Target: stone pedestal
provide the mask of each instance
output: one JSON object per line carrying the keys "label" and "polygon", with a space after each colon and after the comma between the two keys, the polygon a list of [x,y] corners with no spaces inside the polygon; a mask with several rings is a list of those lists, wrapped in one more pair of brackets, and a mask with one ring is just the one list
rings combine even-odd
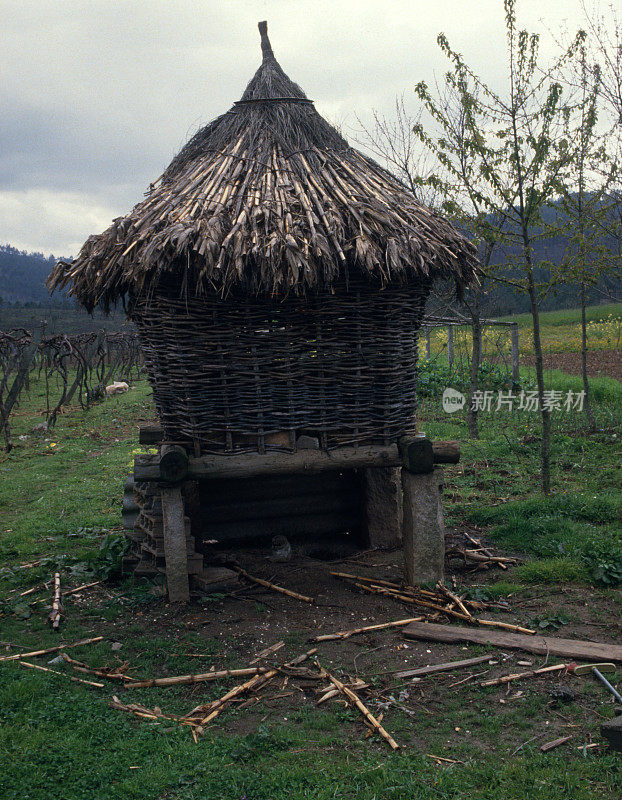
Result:
{"label": "stone pedestal", "polygon": [[163,532],[167,585],[170,602],[186,602],[190,600],[189,589],[188,566],[186,543],[186,535],[184,509],[184,504],[180,486],[169,488],[162,488],[161,496],[162,500]]}
{"label": "stone pedestal", "polygon": [[367,545],[372,548],[396,548],[401,545],[402,537],[402,488],[399,468],[389,467],[376,467],[363,470],[363,488],[365,500],[364,509],[364,526]]}
{"label": "stone pedestal", "polygon": [[402,467],[403,511],[402,533],[404,556],[404,573],[406,582],[411,585],[442,580],[444,574],[445,534],[441,495],[443,480],[442,470],[438,467],[428,474],[414,474]]}

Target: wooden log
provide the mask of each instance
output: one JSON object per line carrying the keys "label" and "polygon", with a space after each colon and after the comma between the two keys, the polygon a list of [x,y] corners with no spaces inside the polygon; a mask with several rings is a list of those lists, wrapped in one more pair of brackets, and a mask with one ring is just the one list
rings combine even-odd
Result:
{"label": "wooden log", "polygon": [[164,431],[162,427],[159,423],[154,424],[144,425],[139,426],[139,443],[143,445],[157,445],[161,443],[164,437]]}
{"label": "wooden log", "polygon": [[412,474],[423,474],[432,473],[434,469],[434,454],[432,442],[424,436],[409,436],[400,438],[398,444],[399,452],[401,459],[401,465]]}
{"label": "wooden log", "polygon": [[[308,474],[376,467],[398,467],[406,464],[411,471],[430,472],[435,463],[456,463],[459,458],[459,447],[457,443],[441,442],[432,443],[424,437],[406,437],[401,454],[397,444],[383,446],[373,445],[354,447],[341,447],[334,450],[302,450],[295,452],[244,453],[225,455],[207,455],[199,457],[189,457],[187,477],[191,479],[234,478],[269,475]],[[163,479],[160,470],[161,456],[143,454],[136,456],[134,473],[136,481],[157,481]]]}
{"label": "wooden log", "polygon": [[166,487],[162,489],[162,504],[164,544],[167,585],[170,602],[188,602],[190,598],[188,574],[188,564],[186,548],[186,537],[183,500],[180,487],[176,486],[172,488]]}
{"label": "wooden log", "polygon": [[178,483],[186,478],[188,471],[188,455],[185,449],[179,445],[165,444],[161,446],[160,464],[160,476],[163,481],[174,483]]}
{"label": "wooden log", "polygon": [[460,443],[455,440],[449,440],[447,441],[436,441],[432,443],[432,446],[435,464],[457,464],[460,460]]}
{"label": "wooden log", "polygon": [[536,635],[517,634],[501,631],[490,631],[473,628],[427,623],[414,623],[404,628],[403,635],[407,638],[454,643],[471,642],[521,650],[542,655],[550,655],[590,661],[611,661],[622,662],[622,645],[582,640],[575,640]]}

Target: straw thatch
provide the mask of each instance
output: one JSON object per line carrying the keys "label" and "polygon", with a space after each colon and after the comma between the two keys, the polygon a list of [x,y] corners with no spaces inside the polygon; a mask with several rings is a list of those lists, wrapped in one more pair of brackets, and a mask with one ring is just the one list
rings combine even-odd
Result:
{"label": "straw thatch", "polygon": [[448,221],[419,204],[398,180],[368,157],[348,146],[343,137],[320,116],[302,90],[287,77],[275,59],[267,36],[266,23],[260,23],[263,63],[234,107],[198,132],[179,153],[158,181],[151,185],[147,197],[126,216],[115,220],[104,233],[89,238],[74,263],[59,263],[48,280],[53,288],[65,288],[90,310],[99,303],[106,307],[121,297],[143,297],[162,282],[177,284],[178,296],[221,295],[238,290],[250,295],[286,296],[330,289],[340,281],[363,277],[375,285],[406,284],[432,278],[454,278],[459,291],[472,279],[475,266],[474,248]]}

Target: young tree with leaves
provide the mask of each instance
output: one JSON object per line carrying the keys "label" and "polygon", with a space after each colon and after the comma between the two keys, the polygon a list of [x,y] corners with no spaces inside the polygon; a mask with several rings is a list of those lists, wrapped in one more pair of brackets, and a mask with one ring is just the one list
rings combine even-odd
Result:
{"label": "young tree with leaves", "polygon": [[[467,145],[472,169],[478,180],[478,199],[486,213],[486,221],[493,220],[497,230],[495,236],[517,248],[520,254],[517,264],[523,277],[513,282],[515,287],[528,294],[531,310],[537,386],[542,425],[541,456],[541,482],[543,493],[550,492],[551,418],[545,388],[542,345],[540,329],[539,293],[534,256],[534,240],[541,234],[542,212],[558,191],[572,156],[564,133],[569,111],[562,101],[562,88],[558,77],[560,68],[577,50],[581,37],[551,66],[542,66],[539,57],[539,35],[516,29],[516,0],[504,0],[507,56],[507,87],[504,93],[497,92],[480,78],[442,34],[438,38],[439,45],[453,66],[446,79],[458,96],[463,111]],[[435,121],[445,128],[446,112],[425,84],[421,82],[416,91]],[[435,147],[442,152],[447,147],[442,136],[435,139]]]}

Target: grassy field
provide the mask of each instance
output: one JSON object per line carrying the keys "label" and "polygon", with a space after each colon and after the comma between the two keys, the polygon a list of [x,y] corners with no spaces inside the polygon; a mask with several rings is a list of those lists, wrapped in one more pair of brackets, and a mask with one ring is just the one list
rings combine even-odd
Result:
{"label": "grassy field", "polygon": [[[547,354],[579,352],[581,348],[581,309],[566,309],[557,311],[541,313],[541,335],[543,352]],[[588,349],[596,351],[618,349],[622,346],[622,303],[593,306],[587,307]],[[498,358],[500,353],[508,355],[511,347],[508,329],[485,328],[483,339],[483,354]],[[502,317],[500,321],[517,322],[519,326],[519,340],[521,357],[533,356],[533,339],[531,315],[523,314],[514,316]],[[470,331],[465,328],[454,330],[455,346],[458,358],[462,355],[465,360],[470,350]],[[447,331],[442,328],[433,329],[431,337],[431,350],[433,354],[443,352],[447,345]],[[424,346],[423,341],[420,345],[422,355]]]}
{"label": "grassy field", "polygon": [[[479,687],[476,680],[452,687],[473,671],[427,682],[385,711],[384,724],[403,746],[396,754],[374,738],[366,741],[359,715],[341,705],[262,700],[251,710],[228,711],[195,743],[183,725],[141,720],[108,707],[112,695],[177,714],[224,693],[234,682],[167,689],[128,690],[107,680],[104,691],[7,662],[0,664],[0,799],[35,799],[279,800],[283,798],[434,799],[522,800],[533,797],[549,800],[617,800],[622,793],[621,755],[585,746],[599,741],[598,725],[614,712],[605,694],[589,681],[574,681],[575,701],[561,707],[551,700],[551,684],[523,681],[511,692]],[[284,639],[288,656],[302,652],[311,630],[334,630],[330,608],[309,609],[306,624],[278,627],[281,611],[272,595],[251,594],[245,604],[218,595],[196,600],[187,610],[174,610],[163,600],[158,582],[117,580],[65,599],[66,615],[60,635],[46,625],[50,594],[41,584],[60,568],[64,587],[76,586],[109,573],[119,532],[122,486],[137,448],[137,425],[154,417],[150,394],[145,382],[85,412],[76,407],[62,415],[53,434],[32,434],[44,411],[43,388],[35,383],[13,422],[14,451],[0,455],[0,598],[0,654],[5,655],[102,634],[103,642],[72,653],[94,667],[127,660],[135,676],[171,675],[222,667],[245,666],[263,642]],[[464,413],[445,415],[436,396],[422,401],[421,426],[431,438],[460,438],[463,456],[459,465],[446,469],[445,506],[448,526],[485,536],[494,546],[520,556],[521,564],[504,572],[456,574],[458,588],[481,598],[507,598],[513,612],[499,618],[572,636],[619,642],[622,638],[621,612],[622,551],[619,436],[622,417],[622,383],[604,379],[594,381],[598,432],[588,436],[584,417],[576,412],[553,413],[553,493],[547,500],[538,495],[538,414],[501,411],[481,414],[481,440],[469,440]],[[387,631],[347,652],[341,643],[319,649],[322,662],[338,675],[355,670],[397,697],[402,688],[385,672],[388,659],[411,659],[412,665],[463,658],[465,648],[428,645],[404,650],[400,635]],[[379,622],[411,615],[398,605],[388,606],[354,595],[345,613],[353,626],[373,613]],[[538,746],[561,735],[573,736],[569,744],[543,755]],[[579,389],[576,378],[557,373],[549,388]],[[491,669],[515,672],[516,660]],[[48,667],[72,675],[63,662]],[[54,656],[31,660],[45,666]],[[466,655],[486,653],[474,645]],[[39,587],[30,596],[17,596],[32,587]],[[204,653],[199,661],[183,654]],[[429,753],[451,760],[435,762]]]}

